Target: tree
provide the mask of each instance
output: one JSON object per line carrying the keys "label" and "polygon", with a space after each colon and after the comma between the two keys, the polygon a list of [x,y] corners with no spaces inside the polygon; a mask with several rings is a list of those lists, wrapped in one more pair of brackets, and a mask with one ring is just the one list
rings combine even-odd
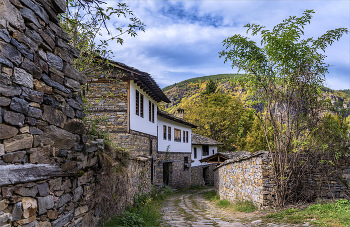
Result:
{"label": "tree", "polygon": [[185,114],[185,119],[199,126],[194,132],[198,133],[223,143],[223,145],[219,148],[224,151],[234,151],[243,149],[245,145],[245,138],[251,126],[253,115],[252,111],[243,107],[243,104],[237,99],[225,93],[218,92],[207,95],[199,93],[189,98],[184,97],[178,106],[184,109],[187,114]]}
{"label": "tree", "polygon": [[[74,61],[76,67],[84,74],[93,74],[100,70],[102,66],[106,63],[105,59],[109,59],[113,53],[108,47],[109,42],[113,40],[120,44],[123,44],[124,40],[121,36],[128,33],[131,37],[135,37],[137,35],[137,31],[145,31],[145,25],[137,18],[133,16],[133,13],[125,3],[116,2],[114,7],[103,8],[104,1],[96,0],[87,1],[79,0],[67,0],[67,11],[60,15],[61,25],[68,33],[71,37],[70,44],[81,51],[79,58]],[[111,28],[107,26],[107,22],[116,16],[118,18],[127,18],[131,21],[128,25],[115,27],[115,32]],[[108,34],[107,38],[102,36],[102,32],[106,32]]]}
{"label": "tree", "polygon": [[[264,109],[256,114],[263,128],[271,157],[274,176],[276,196],[276,205],[284,206],[292,193],[290,184],[295,173],[305,166],[300,162],[300,158],[308,148],[311,136],[319,126],[322,121],[322,115],[331,110],[330,100],[323,100],[321,89],[329,66],[323,61],[326,57],[323,53],[327,47],[340,38],[343,34],[348,33],[348,29],[340,28],[328,31],[323,35],[316,39],[311,38],[303,39],[304,27],[311,21],[313,10],[306,10],[301,17],[292,16],[268,30],[263,26],[255,24],[244,25],[252,36],[261,35],[261,47],[251,40],[238,34],[224,40],[223,45],[227,48],[218,54],[225,58],[225,62],[232,61],[232,66],[245,71],[247,75],[238,81],[253,97],[248,105],[262,105]],[[312,149],[319,151],[324,144],[320,144]],[[271,131],[273,135],[272,142],[268,135]]]}
{"label": "tree", "polygon": [[217,89],[217,84],[211,79],[207,82],[206,86],[206,90],[205,88],[204,94],[208,94],[215,93]]}

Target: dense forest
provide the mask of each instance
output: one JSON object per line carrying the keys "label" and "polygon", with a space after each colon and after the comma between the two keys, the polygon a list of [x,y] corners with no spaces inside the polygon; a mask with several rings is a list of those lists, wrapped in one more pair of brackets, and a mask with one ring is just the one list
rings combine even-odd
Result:
{"label": "dense forest", "polygon": [[[185,119],[199,126],[199,127],[193,131],[224,143],[220,149],[224,151],[247,150],[253,152],[259,150],[266,150],[268,149],[263,129],[254,114],[257,107],[247,106],[246,102],[249,98],[247,92],[235,83],[235,79],[242,78],[243,74],[219,74],[189,79],[163,88],[164,92],[172,102],[161,107],[168,112],[174,114],[179,107],[185,109]],[[324,87],[323,90],[325,99],[330,99],[333,104],[335,103],[348,109],[350,106],[350,90],[334,90]],[[346,112],[347,121],[350,118]],[[269,135],[272,139],[272,134]]]}

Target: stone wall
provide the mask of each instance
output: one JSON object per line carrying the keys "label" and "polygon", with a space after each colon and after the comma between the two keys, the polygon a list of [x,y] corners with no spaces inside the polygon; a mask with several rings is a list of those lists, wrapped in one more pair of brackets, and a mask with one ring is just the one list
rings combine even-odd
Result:
{"label": "stone wall", "polygon": [[[273,205],[275,197],[273,174],[271,166],[271,160],[268,152],[261,151],[250,155],[235,159],[228,160],[218,166],[214,171],[214,186],[221,199],[227,199],[234,203],[238,199],[251,200],[259,207]],[[311,193],[313,199],[319,198],[328,199],[339,198],[350,199],[350,157],[345,157],[338,161],[338,168],[331,169],[334,173],[328,183],[324,178],[320,169],[313,167],[308,170],[310,171],[305,172],[305,178],[300,193]]]}
{"label": "stone wall", "polygon": [[[215,175],[214,169],[215,169],[217,165],[215,164],[210,164],[206,165],[191,167],[191,184],[194,185],[202,186],[205,185],[214,185],[214,173]],[[203,176],[203,172],[204,170],[204,174]]]}
{"label": "stone wall", "polygon": [[[183,152],[162,152],[158,151],[154,165],[155,167],[155,173],[154,184],[159,187],[163,186],[163,163],[170,163],[169,187],[176,188],[189,188],[191,185],[191,165],[190,167],[191,159],[191,153]],[[188,162],[186,165],[184,162],[186,156],[188,158]]]}

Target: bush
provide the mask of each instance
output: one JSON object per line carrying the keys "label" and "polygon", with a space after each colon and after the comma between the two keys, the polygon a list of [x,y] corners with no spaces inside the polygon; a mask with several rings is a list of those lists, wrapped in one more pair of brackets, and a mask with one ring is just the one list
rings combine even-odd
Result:
{"label": "bush", "polygon": [[239,200],[235,203],[234,208],[238,211],[248,213],[257,210],[257,208],[251,200]]}

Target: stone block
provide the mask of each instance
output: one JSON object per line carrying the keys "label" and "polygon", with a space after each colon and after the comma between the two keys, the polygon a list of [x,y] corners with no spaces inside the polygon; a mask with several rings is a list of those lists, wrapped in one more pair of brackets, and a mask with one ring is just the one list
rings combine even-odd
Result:
{"label": "stone block", "polygon": [[72,93],[71,92],[71,91],[66,88],[62,85],[55,81],[54,81],[51,79],[45,74],[43,74],[42,78],[45,83],[50,86],[59,90],[68,94]]}
{"label": "stone block", "polygon": [[25,28],[24,20],[23,19],[21,15],[19,10],[8,1],[10,0],[2,0],[0,6],[0,15],[4,18],[14,27],[20,30],[24,30]]}
{"label": "stone block", "polygon": [[29,218],[34,216],[38,208],[37,200],[33,198],[28,197],[24,197],[22,198],[23,212],[23,217],[25,218]]}
{"label": "stone block", "polygon": [[44,94],[45,93],[37,91],[27,88],[23,87],[22,90],[23,90],[22,95],[25,99],[31,101],[39,103],[43,102],[43,98]]}
{"label": "stone block", "polygon": [[17,113],[10,111],[4,111],[3,116],[4,122],[7,123],[11,125],[18,126],[22,127],[24,124],[25,116],[23,114]]}
{"label": "stone block", "polygon": [[50,22],[49,21],[49,17],[46,12],[39,4],[35,3],[34,3],[30,0],[21,0],[22,4],[26,5],[27,7],[31,9],[46,23]]}
{"label": "stone block", "polygon": [[83,193],[83,188],[80,186],[74,190],[74,194],[73,201],[77,202]]}
{"label": "stone block", "polygon": [[43,133],[44,132],[39,129],[34,127],[30,127],[30,134],[35,135],[42,135]]}
{"label": "stone block", "polygon": [[[11,63],[8,59],[1,55],[1,51],[0,53],[0,64],[6,65],[7,66],[11,68],[13,68],[13,66],[12,61]],[[1,40],[0,43],[1,45]]]}
{"label": "stone block", "polygon": [[12,110],[22,113],[26,114],[27,112],[28,114],[29,107],[29,103],[23,99],[17,98],[18,97],[13,97],[11,101],[10,108]]}
{"label": "stone block", "polygon": [[18,225],[23,226],[30,223],[34,222],[36,220],[36,216],[32,216],[26,219],[24,219],[14,222]]}
{"label": "stone block", "polygon": [[25,71],[25,70],[16,67],[14,70],[14,77],[13,82],[26,87],[33,88],[33,76]]}
{"label": "stone block", "polygon": [[26,7],[23,7],[20,11],[21,14],[23,18],[30,21],[36,25],[37,27],[41,27],[41,26],[36,16],[35,17],[35,13],[30,9]]}
{"label": "stone block", "polygon": [[68,49],[61,48],[56,46],[55,51],[54,49],[54,54],[58,56],[66,62],[70,64],[72,64],[73,60],[73,56],[68,50]]}
{"label": "stone block", "polygon": [[25,31],[25,35],[29,37],[37,44],[41,44],[43,41],[39,34],[34,30],[30,30],[28,27]]}
{"label": "stone block", "polygon": [[79,91],[80,89],[80,83],[72,79],[66,78],[65,83],[66,86],[73,89],[73,91]]}
{"label": "stone block", "polygon": [[57,205],[58,208],[62,207],[64,205],[68,202],[72,200],[72,196],[68,193],[66,194],[65,194],[61,196],[59,201]]}
{"label": "stone block", "polygon": [[47,215],[50,220],[53,220],[57,219],[58,213],[57,215],[57,210],[49,210],[48,212],[47,210]]}
{"label": "stone block", "polygon": [[1,38],[6,42],[10,42],[11,38],[7,30],[8,29],[0,29],[0,38]]}
{"label": "stone block", "polygon": [[38,189],[36,185],[33,187],[28,188],[24,187],[15,187],[14,193],[18,194],[25,197],[35,197],[37,195],[38,191]]}
{"label": "stone block", "polygon": [[45,197],[38,197],[37,200],[38,198],[38,202],[39,212],[38,210],[39,215],[46,213],[48,209],[49,210],[52,209],[54,206],[54,196],[50,195],[49,195]]}
{"label": "stone block", "polygon": [[25,59],[21,65],[21,68],[25,70],[31,74],[35,79],[40,79],[42,76],[42,69],[40,68],[31,61],[29,59],[25,58]]}
{"label": "stone block", "polygon": [[13,38],[15,38],[18,42],[23,43],[26,47],[30,48],[30,50],[34,52],[37,51],[38,47],[38,44],[33,41],[33,40],[28,37],[23,33],[22,32],[14,31],[13,34]]}
{"label": "stone block", "polygon": [[53,191],[60,190],[61,186],[62,179],[60,176],[59,178],[53,179],[49,181],[50,190]]}
{"label": "stone block", "polygon": [[74,118],[75,114],[74,109],[67,105],[66,105],[62,107],[62,112],[66,115],[71,118]]}
{"label": "stone block", "polygon": [[[26,153],[25,151],[16,151],[18,152],[14,152],[8,153],[3,156],[3,160],[7,163],[18,163],[25,157]],[[6,144],[5,146],[5,152],[6,150]]]}
{"label": "stone block", "polygon": [[87,212],[88,212],[88,206],[86,205],[84,206],[82,206],[75,209],[74,216],[78,216]]}
{"label": "stone block", "polygon": [[10,61],[17,66],[20,65],[20,64],[22,60],[22,56],[20,52],[15,48],[11,45],[4,42],[0,41],[0,55],[4,56],[5,58],[6,59],[2,58],[2,63],[5,64],[10,67],[12,67],[14,66],[10,64],[5,61],[8,60]]}
{"label": "stone block", "polygon": [[25,123],[32,125],[36,125],[36,119],[31,117],[27,117],[25,120]]}
{"label": "stone block", "polygon": [[42,118],[44,120],[50,123],[51,124],[58,126],[62,128],[63,128],[66,122],[66,115],[64,115],[61,111],[51,107],[51,106],[44,105],[44,112]]}
{"label": "stone block", "polygon": [[0,211],[1,211],[5,210],[8,206],[9,202],[9,200],[5,199],[1,200],[0,201]]}
{"label": "stone block", "polygon": [[10,152],[18,150],[27,149],[32,147],[33,141],[33,136],[28,134],[20,134],[22,135],[17,135],[9,139],[4,140],[5,153],[6,152]]}
{"label": "stone block", "polygon": [[34,79],[33,85],[34,83],[34,89],[40,92],[47,94],[52,94],[52,87],[48,86],[44,83],[38,80]]}
{"label": "stone block", "polygon": [[50,146],[46,146],[44,147],[34,148],[30,149],[30,163],[37,164],[49,164],[50,162],[50,154],[51,148]]}
{"label": "stone block", "polygon": [[73,219],[74,215],[74,211],[72,211],[68,213],[64,215],[63,215],[58,219],[52,222],[51,221],[52,227],[62,227],[66,224]]}
{"label": "stone block", "polygon": [[29,106],[27,115],[34,118],[41,118],[42,116],[42,111],[40,109],[32,107],[30,107]]}
{"label": "stone block", "polygon": [[83,135],[85,131],[85,127],[84,123],[80,120],[76,119],[72,119],[65,124],[64,129],[74,134]]}
{"label": "stone block", "polygon": [[81,104],[76,101],[73,99],[67,99],[68,104],[75,109],[82,111],[84,110]]}
{"label": "stone block", "polygon": [[51,66],[52,66],[58,69],[58,70],[62,70],[63,68],[63,62],[61,58],[60,57],[53,54],[49,52],[47,54],[47,59],[48,59],[47,63]]}
{"label": "stone block", "polygon": [[0,156],[1,156],[5,154],[4,145],[2,144],[0,144]]}
{"label": "stone block", "polygon": [[11,78],[8,74],[2,73],[0,73],[0,83],[6,85],[10,85],[12,84],[11,79]]}
{"label": "stone block", "polygon": [[43,184],[38,184],[38,189],[40,197],[41,196],[46,196],[50,194],[49,187],[48,183],[41,183]]}
{"label": "stone block", "polygon": [[2,94],[4,96],[17,96],[21,94],[22,92],[21,88],[17,87],[8,86],[0,84],[0,94]]}
{"label": "stone block", "polygon": [[33,61],[34,59],[34,53],[22,44],[17,41],[16,39],[12,38],[10,43],[16,47],[18,51],[24,55],[26,57]]}
{"label": "stone block", "polygon": [[0,226],[2,226],[6,224],[10,219],[10,216],[7,212],[6,214],[2,212],[0,212]]}
{"label": "stone block", "polygon": [[0,97],[0,106],[9,106],[11,102],[11,99],[4,97]]}
{"label": "stone block", "polygon": [[62,171],[64,172],[68,171],[69,172],[73,170],[75,170],[73,169],[77,166],[77,162],[75,161],[69,161],[65,163],[61,166]]}

